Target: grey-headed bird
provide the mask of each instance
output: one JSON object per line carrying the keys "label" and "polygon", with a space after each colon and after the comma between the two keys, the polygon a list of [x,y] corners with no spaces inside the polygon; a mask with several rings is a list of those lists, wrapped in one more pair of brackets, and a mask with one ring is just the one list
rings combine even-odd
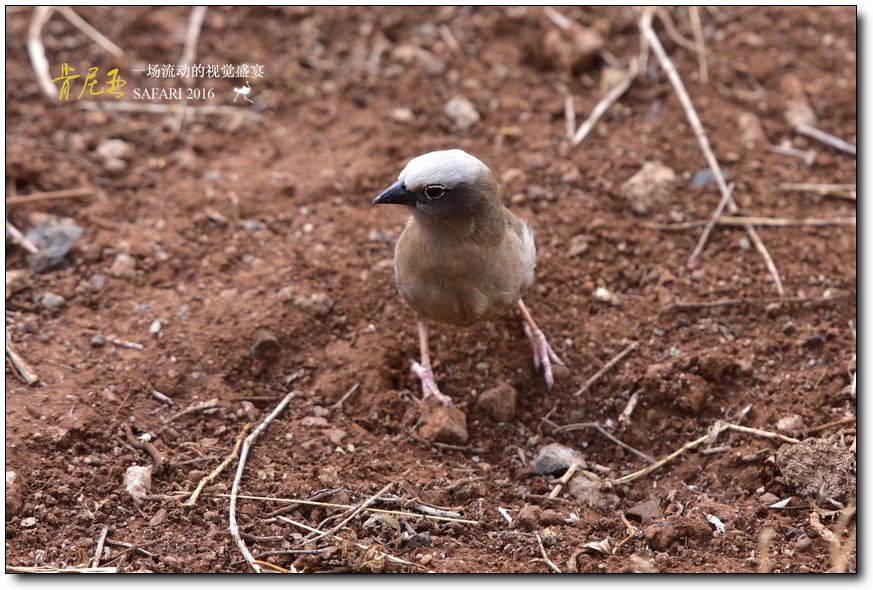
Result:
{"label": "grey-headed bird", "polygon": [[458,324],[490,320],[503,314],[515,305],[520,311],[525,332],[532,343],[535,367],[543,370],[549,391],[554,383],[552,363],[564,365],[532,318],[521,298],[534,281],[536,251],[532,228],[502,205],[494,176],[483,162],[459,149],[427,153],[411,160],[399,175],[398,180],[375,199],[374,204],[404,204],[412,214],[397,243],[394,263],[396,284],[402,297],[417,312],[421,355],[421,363],[411,361],[412,372],[421,380],[424,400],[432,396],[448,406],[453,405],[452,399],[441,393],[435,381],[430,361],[428,341],[428,322]]}

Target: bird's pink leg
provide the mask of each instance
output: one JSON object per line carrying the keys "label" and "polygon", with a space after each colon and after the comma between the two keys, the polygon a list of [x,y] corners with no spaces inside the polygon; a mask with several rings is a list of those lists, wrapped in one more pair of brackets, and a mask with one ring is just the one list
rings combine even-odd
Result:
{"label": "bird's pink leg", "polygon": [[554,351],[547,341],[545,335],[536,324],[522,300],[518,300],[517,305],[524,321],[523,327],[525,332],[531,343],[533,349],[534,363],[537,370],[542,368],[549,391],[553,389],[554,379],[552,368],[552,363],[563,366],[564,364]]}
{"label": "bird's pink leg", "polygon": [[423,393],[423,400],[428,398],[433,397],[442,403],[453,408],[454,404],[451,398],[441,393],[435,381],[429,356],[428,333],[428,326],[427,322],[419,319],[418,324],[420,343],[421,358],[422,360],[421,364],[413,360],[410,360],[412,372],[420,379]]}

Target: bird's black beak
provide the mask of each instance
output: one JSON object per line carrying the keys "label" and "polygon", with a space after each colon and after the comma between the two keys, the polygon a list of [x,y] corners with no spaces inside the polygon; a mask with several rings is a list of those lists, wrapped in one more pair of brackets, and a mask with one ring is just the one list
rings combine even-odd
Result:
{"label": "bird's black beak", "polygon": [[414,193],[406,189],[405,185],[403,180],[399,180],[384,191],[374,200],[373,204],[398,204],[410,206],[415,206],[416,202],[416,197]]}

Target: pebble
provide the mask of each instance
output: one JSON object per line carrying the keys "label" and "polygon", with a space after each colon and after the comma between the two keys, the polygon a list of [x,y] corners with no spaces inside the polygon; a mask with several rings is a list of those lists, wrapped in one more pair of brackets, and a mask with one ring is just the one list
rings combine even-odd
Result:
{"label": "pebble", "polygon": [[452,120],[455,127],[460,130],[465,130],[471,127],[480,121],[481,117],[478,111],[473,104],[469,100],[462,96],[455,96],[446,103],[444,112]]}
{"label": "pebble", "polygon": [[106,343],[106,338],[99,334],[94,336],[90,340],[90,345],[95,348],[99,348],[104,346]]}
{"label": "pebble", "polygon": [[477,403],[477,408],[485,413],[489,418],[495,422],[509,422],[514,416],[516,412],[518,393],[516,389],[504,382],[495,387],[484,392],[479,396]]}
{"label": "pebble", "polygon": [[133,154],[134,146],[120,139],[109,139],[104,141],[96,148],[96,153],[106,161],[113,158],[120,159],[127,159]]}
{"label": "pebble", "polygon": [[640,170],[619,187],[629,203],[634,214],[647,216],[652,206],[665,204],[671,196],[679,178],[672,169],[662,164],[647,161]]}
{"label": "pebble", "polygon": [[588,235],[580,234],[571,238],[567,253],[567,257],[572,258],[578,256],[586,252],[589,246],[589,240]]}
{"label": "pebble", "polygon": [[557,443],[552,443],[541,448],[536,457],[531,464],[533,471],[539,475],[545,475],[568,469],[572,463],[584,468],[587,464],[581,453],[573,449]]}
{"label": "pebble", "polygon": [[141,504],[144,497],[150,493],[152,481],[152,471],[151,467],[141,466],[131,466],[126,471],[123,477],[123,483],[126,490],[137,504]]}
{"label": "pebble", "polygon": [[59,308],[65,304],[65,299],[61,296],[49,291],[43,293],[36,296],[37,300],[49,311],[53,311]]}
{"label": "pebble", "polygon": [[339,447],[341,446],[343,440],[346,438],[347,434],[345,431],[338,429],[329,429],[324,431],[324,435],[327,440],[331,442],[334,446]]}
{"label": "pebble", "polygon": [[519,528],[531,530],[537,527],[540,521],[540,517],[543,511],[539,506],[528,504],[526,504],[519,512],[515,520]]}
{"label": "pebble", "polygon": [[33,254],[28,257],[28,266],[35,272],[41,272],[67,263],[66,256],[74,244],[84,236],[86,230],[69,219],[64,219],[52,216],[48,216],[36,227],[27,232],[26,236],[39,250],[38,254]]}
{"label": "pebble", "polygon": [[310,428],[328,428],[330,425],[324,417],[309,416],[302,419],[301,424],[303,427]]}
{"label": "pebble", "polygon": [[543,511],[539,518],[540,524],[544,526],[554,526],[566,524],[566,520],[563,514],[558,511],[552,509],[548,509]]}
{"label": "pebble", "polygon": [[391,117],[396,121],[401,123],[408,124],[413,122],[415,118],[414,112],[410,109],[406,107],[399,107],[401,108],[396,108],[391,111]]}
{"label": "pebble", "polygon": [[117,254],[108,272],[112,276],[118,278],[130,280],[136,278],[136,263],[134,258],[128,254],[122,252]]}
{"label": "pebble", "polygon": [[620,503],[619,498],[607,488],[597,482],[593,481],[583,474],[578,472],[568,483],[567,490],[585,505],[604,515],[613,514]]}
{"label": "pebble", "polygon": [[299,294],[294,296],[292,302],[297,308],[317,318],[325,317],[329,314],[333,307],[334,303],[326,293],[313,293],[308,295]]}
{"label": "pebble", "polygon": [[421,412],[419,434],[427,440],[449,444],[460,445],[466,444],[469,439],[466,423],[466,415],[460,410],[455,407],[449,407],[434,399],[430,398],[423,401],[419,406]]}

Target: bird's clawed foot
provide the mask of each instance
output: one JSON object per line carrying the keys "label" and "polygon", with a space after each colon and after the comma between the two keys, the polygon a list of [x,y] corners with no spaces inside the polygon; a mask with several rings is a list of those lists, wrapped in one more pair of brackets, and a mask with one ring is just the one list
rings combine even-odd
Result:
{"label": "bird's clawed foot", "polygon": [[454,407],[452,399],[441,392],[435,382],[432,369],[429,365],[423,365],[414,360],[410,359],[411,369],[414,374],[420,379],[423,393],[423,400],[432,397],[447,406]]}
{"label": "bird's clawed foot", "polygon": [[537,371],[543,371],[548,390],[551,392],[554,385],[554,376],[552,368],[552,364],[563,366],[566,365],[556,354],[548,342],[544,334],[537,326],[523,302],[520,299],[517,306],[522,315],[524,321],[523,326],[525,333],[530,341],[533,349],[534,364]]}

